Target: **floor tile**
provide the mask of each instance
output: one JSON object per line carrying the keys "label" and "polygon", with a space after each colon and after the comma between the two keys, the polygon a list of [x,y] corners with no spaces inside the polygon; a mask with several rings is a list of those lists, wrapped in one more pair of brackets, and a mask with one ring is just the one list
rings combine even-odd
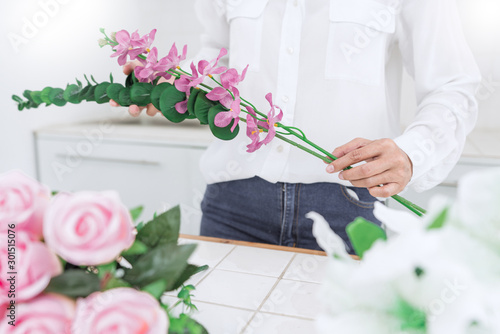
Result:
{"label": "floor tile", "polygon": [[[179,305],[171,310],[171,314],[177,317],[184,312],[190,314],[190,316],[201,324],[207,329],[209,333],[220,334],[233,334],[240,333],[250,320],[255,312],[255,311],[240,309],[196,301],[194,303],[198,310],[195,310],[189,313]],[[170,306],[174,304],[179,299],[171,296],[164,296],[161,301]]]}
{"label": "floor tile", "polygon": [[245,310],[218,305],[200,302],[196,302],[195,304],[198,308],[198,312],[196,312],[191,316],[205,327],[210,334],[236,334],[240,333],[253,316],[254,311]]}
{"label": "floor tile", "polygon": [[219,243],[186,239],[180,239],[178,244],[197,244],[197,248],[191,256],[188,262],[197,265],[207,265],[212,268],[216,266],[225,256],[231,252],[235,246],[234,245]]}
{"label": "floor tile", "polygon": [[257,313],[243,333],[246,334],[311,334],[315,333],[315,324],[313,320],[301,319],[292,317],[263,313]]}
{"label": "floor tile", "polygon": [[260,305],[271,290],[277,280],[276,278],[222,270],[214,269],[197,287],[195,291],[195,296],[192,300],[211,302],[211,303],[256,310]]}
{"label": "floor tile", "polygon": [[237,246],[220,264],[217,269],[221,269],[248,273],[278,277],[280,276],[293,257],[295,253],[282,251],[259,248],[243,246]]}
{"label": "floor tile", "polygon": [[260,312],[272,313],[290,316],[295,316],[313,319],[320,310],[318,299],[319,290],[321,286],[320,284],[296,281],[282,279],[276,286],[260,310]]}
{"label": "floor tile", "polygon": [[186,239],[179,239],[179,244],[188,244],[193,243],[197,244],[197,248],[188,260],[189,263],[200,266],[205,265],[209,265],[208,269],[192,276],[189,280],[185,282],[185,285],[191,284],[195,286],[214,269],[221,260],[225,257],[234,249],[234,245],[194,240]]}
{"label": "floor tile", "polygon": [[324,278],[328,259],[326,256],[312,255],[301,254],[297,254],[290,265],[283,277],[285,279],[295,280],[302,281],[318,283],[322,283]]}

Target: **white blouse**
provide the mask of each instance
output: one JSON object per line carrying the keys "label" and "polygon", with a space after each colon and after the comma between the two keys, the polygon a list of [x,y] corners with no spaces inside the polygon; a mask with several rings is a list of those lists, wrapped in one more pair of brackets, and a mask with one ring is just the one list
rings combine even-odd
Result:
{"label": "white blouse", "polygon": [[[455,165],[463,149],[466,135],[473,129],[477,115],[477,105],[474,95],[480,80],[479,71],[464,38],[455,0],[197,0],[196,11],[205,29],[202,39],[202,49],[196,58],[214,59],[222,46],[229,50],[228,66],[241,70],[249,63],[246,79],[238,85],[241,96],[252,102],[260,111],[268,113],[269,105],[263,96],[272,91],[274,102],[284,111],[283,124],[300,128],[309,139],[329,151],[357,137],[371,139],[392,138],[412,161],[414,170],[410,184],[416,191],[423,191],[440,183]],[[232,142],[218,140],[209,147],[200,162],[202,171],[208,183],[247,178],[257,175],[270,182],[292,182],[299,183],[330,182],[347,183],[325,172],[326,165],[319,159],[277,139],[253,153],[245,153],[249,142],[242,123],[240,134]],[[418,105],[415,119],[402,134],[400,128],[400,92],[403,65],[415,81]]]}

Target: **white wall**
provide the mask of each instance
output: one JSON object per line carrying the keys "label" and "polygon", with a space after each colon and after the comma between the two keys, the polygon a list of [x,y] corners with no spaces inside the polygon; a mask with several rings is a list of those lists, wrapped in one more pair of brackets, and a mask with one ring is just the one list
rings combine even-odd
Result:
{"label": "white wall", "polygon": [[[97,81],[106,81],[112,71],[116,81],[123,82],[124,77],[115,58],[108,57],[111,53],[109,47],[100,49],[96,40],[101,37],[99,28],[103,27],[109,32],[124,29],[131,31],[139,28],[139,33],[144,34],[154,28],[158,28],[155,44],[159,49],[160,54],[166,54],[173,42],[181,46],[188,43],[188,56],[194,54],[199,47],[198,35],[201,30],[192,10],[194,0],[148,0],[144,1],[130,0],[22,0],[19,1],[3,1],[0,5],[0,31],[2,40],[0,90],[0,172],[14,168],[19,168],[31,175],[35,175],[34,151],[32,130],[52,124],[61,124],[100,118],[109,118],[111,106],[84,102],[78,105],[67,105],[63,108],[52,106],[18,112],[15,104],[11,99],[12,94],[21,95],[25,89],[39,90],[46,86],[59,87],[64,88],[68,82],[73,84],[75,77],[83,82],[83,74],[93,74]],[[25,28],[30,25],[26,21],[41,26],[35,31]],[[12,39],[28,37],[13,47]]]}
{"label": "white wall", "polygon": [[[24,89],[38,90],[46,86],[63,87],[77,76],[81,81],[84,74],[93,74],[98,81],[105,80],[111,70],[117,80],[121,81],[121,69],[114,59],[109,58],[110,49],[99,49],[96,40],[100,37],[99,28],[104,27],[108,31],[139,29],[139,33],[147,33],[153,28],[158,28],[156,43],[161,54],[165,54],[174,40],[179,45],[188,44],[191,56],[199,47],[198,35],[201,29],[194,16],[192,8],[194,0],[100,0],[21,0],[17,1],[2,1],[0,8],[0,29],[2,40],[0,90],[0,172],[13,168],[20,168],[31,175],[35,174],[32,130],[50,124],[67,123],[98,118],[107,118],[110,114],[108,105],[98,105],[94,103],[83,103],[79,105],[68,105],[64,108],[50,107],[18,112],[11,98],[11,94],[21,94]],[[482,89],[484,97],[480,101],[480,114],[478,127],[500,129],[500,0],[459,0],[466,35],[481,68],[485,81]],[[402,120],[405,124],[410,120],[415,108],[411,80],[406,78],[402,105]],[[9,39],[14,33],[21,37],[27,20],[35,24],[37,20],[40,26],[36,32],[28,31],[33,36],[27,36],[25,43],[18,45],[16,51]],[[48,5],[51,16],[44,14],[43,4]]]}

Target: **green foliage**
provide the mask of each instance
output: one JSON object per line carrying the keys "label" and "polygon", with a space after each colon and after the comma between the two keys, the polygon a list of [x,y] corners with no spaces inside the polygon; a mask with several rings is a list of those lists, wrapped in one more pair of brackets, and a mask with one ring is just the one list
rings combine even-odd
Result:
{"label": "green foliage", "polygon": [[426,328],[426,315],[425,311],[419,309],[409,304],[404,300],[400,299],[397,304],[397,306],[393,312],[396,317],[403,320],[401,326],[401,331],[412,331],[425,332]]}
{"label": "green foliage", "polygon": [[139,217],[142,213],[144,208],[143,206],[139,206],[129,210],[131,217],[134,222],[138,222],[137,221]]}
{"label": "green foliage", "polygon": [[195,244],[186,245],[162,244],[152,249],[132,262],[133,269],[125,269],[125,274],[123,279],[138,287],[143,287],[156,281],[163,278],[167,281],[167,291],[175,284],[180,276],[188,265],[187,260],[196,248]]}
{"label": "green foliage", "polygon": [[199,92],[194,102],[194,112],[201,124],[208,124],[208,115],[209,109],[215,105],[216,103],[206,98],[206,93],[202,91]]}
{"label": "green foliage", "polygon": [[445,208],[440,212],[434,220],[427,228],[429,230],[442,228],[445,224],[448,216],[449,208]]}
{"label": "green foliage", "polygon": [[130,87],[130,93],[131,99],[134,105],[135,104],[141,106],[145,106],[150,103],[151,103],[151,97],[150,97],[153,87],[153,85],[149,83],[136,83]]}
{"label": "green foliage", "polygon": [[230,140],[234,139],[237,135],[239,131],[239,125],[236,125],[233,132],[231,129],[235,121],[234,118],[230,123],[230,124],[223,128],[216,126],[214,122],[216,115],[221,112],[226,112],[229,110],[220,104],[217,104],[209,109],[208,118],[209,126],[214,136],[222,140]]}
{"label": "green foliage", "polygon": [[88,272],[84,270],[76,269],[70,269],[65,271],[60,275],[52,278],[48,286],[44,291],[47,292],[51,292],[61,294],[72,298],[85,297],[94,292],[100,290],[100,281],[97,275]]}
{"label": "green foliage", "polygon": [[189,115],[194,116],[196,119],[195,108],[195,102],[198,95],[201,91],[201,90],[196,88],[192,88],[189,97],[187,106]]}
{"label": "green foliage", "polygon": [[360,258],[363,258],[365,252],[371,248],[374,243],[378,240],[388,240],[385,232],[382,228],[375,224],[366,220],[362,217],[358,217],[351,223],[347,225],[346,230],[347,234],[356,253]]}
{"label": "green foliage", "polygon": [[170,317],[170,324],[168,334],[208,334],[208,331],[200,324],[185,314],[181,314],[178,318]]}
{"label": "green foliage", "polygon": [[164,279],[160,279],[158,280],[153,282],[143,287],[142,290],[143,291],[150,293],[151,295],[157,299],[160,299],[167,287],[168,282]]}
{"label": "green foliage", "polygon": [[151,101],[154,106],[159,110],[160,110],[160,98],[163,91],[172,86],[171,84],[167,82],[163,82],[153,88],[151,92]]}
{"label": "green foliage", "polygon": [[176,206],[157,216],[151,221],[146,224],[138,233],[136,237],[136,240],[140,241],[148,247],[153,248],[159,245],[168,244],[175,244],[177,243],[180,227],[180,206]]}
{"label": "green foliage", "polygon": [[186,119],[189,114],[187,112],[183,114],[179,113],[175,108],[176,104],[185,100],[186,98],[186,94],[179,91],[173,86],[168,87],[161,93],[159,102],[160,110],[165,117],[170,121],[174,123],[179,123]]}
{"label": "green foliage", "polygon": [[[35,108],[42,104],[49,105],[64,106],[67,102],[77,104],[83,101],[94,102],[100,104],[107,103],[112,99],[122,106],[126,107],[132,105],[146,106],[151,103],[170,121],[174,123],[179,123],[187,119],[197,118],[201,124],[208,125],[215,137],[224,140],[230,140],[236,137],[240,129],[238,124],[232,132],[231,130],[234,120],[227,126],[223,128],[217,127],[214,122],[216,115],[220,112],[228,110],[218,102],[209,100],[206,96],[207,92],[198,88],[191,88],[189,97],[186,101],[186,94],[176,89],[175,85],[165,82],[157,84],[158,80],[151,83],[139,82],[132,71],[127,77],[124,85],[117,83],[113,83],[112,75],[110,75],[110,82],[104,82],[98,83],[91,75],[91,81],[85,76],[87,84],[84,88],[81,82],[76,80],[77,84],[68,84],[66,89],[47,87],[40,91],[33,91],[27,90],[22,94],[27,100],[15,95],[11,97],[17,104],[19,110]],[[187,112],[181,113],[177,111],[176,106],[179,102],[187,102]]]}
{"label": "green foliage", "polygon": [[95,87],[94,94],[95,102],[99,104],[108,103],[110,99],[107,94],[107,89],[110,84],[109,82],[104,82],[99,84]]}
{"label": "green foliage", "polygon": [[111,83],[107,88],[106,92],[109,98],[117,102],[119,101],[119,94],[121,90],[125,88],[122,84],[116,83]]}

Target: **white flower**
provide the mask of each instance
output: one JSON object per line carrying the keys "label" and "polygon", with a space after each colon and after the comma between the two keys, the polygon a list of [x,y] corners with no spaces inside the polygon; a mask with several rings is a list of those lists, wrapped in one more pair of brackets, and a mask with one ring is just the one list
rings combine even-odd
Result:
{"label": "white flower", "polygon": [[449,223],[464,229],[473,236],[480,239],[485,242],[491,247],[500,252],[500,168],[492,168],[494,169],[483,170],[479,172],[474,172],[467,175],[460,180],[457,193],[457,201],[450,211]]}

